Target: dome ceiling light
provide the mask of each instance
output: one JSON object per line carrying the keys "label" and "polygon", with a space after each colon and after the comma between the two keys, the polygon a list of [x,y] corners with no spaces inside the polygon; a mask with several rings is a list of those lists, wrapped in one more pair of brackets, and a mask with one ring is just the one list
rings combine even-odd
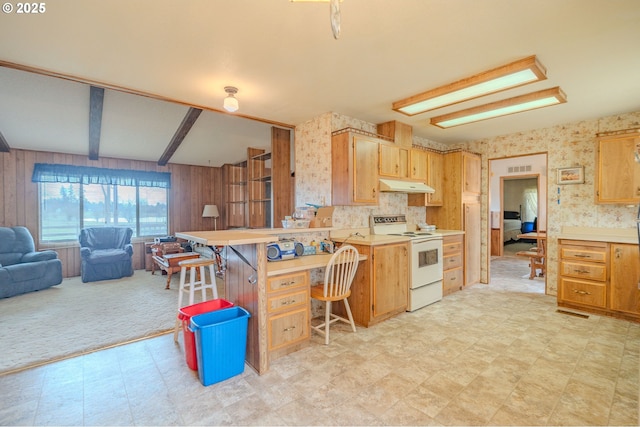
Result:
{"label": "dome ceiling light", "polygon": [[223,108],[229,112],[236,112],[239,108],[239,104],[237,98],[235,98],[235,94],[239,91],[236,87],[230,86],[226,86],[224,89],[228,96],[224,99]]}

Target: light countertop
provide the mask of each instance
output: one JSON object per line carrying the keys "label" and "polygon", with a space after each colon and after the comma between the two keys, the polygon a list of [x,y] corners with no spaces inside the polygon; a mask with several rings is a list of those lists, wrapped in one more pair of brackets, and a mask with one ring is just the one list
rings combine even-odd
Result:
{"label": "light countertop", "polygon": [[205,245],[215,245],[220,246],[275,242],[278,241],[278,235],[262,234],[255,232],[248,232],[244,230],[222,230],[220,231],[198,231],[176,232],[175,236],[179,238]]}
{"label": "light countertop", "polygon": [[565,239],[591,241],[596,241],[614,243],[638,244],[638,237],[637,230],[633,228],[618,229],[612,228],[570,227],[563,227],[561,233],[557,235],[557,239]]}
{"label": "light countertop", "polygon": [[436,233],[440,233],[443,237],[455,235],[464,235],[465,233],[465,231],[461,230],[450,230],[438,229],[437,228]]}

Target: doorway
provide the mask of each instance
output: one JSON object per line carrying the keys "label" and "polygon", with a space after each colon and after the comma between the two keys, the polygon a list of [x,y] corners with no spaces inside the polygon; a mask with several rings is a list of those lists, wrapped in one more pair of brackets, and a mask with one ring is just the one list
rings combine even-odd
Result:
{"label": "doorway", "polygon": [[539,183],[538,174],[519,177],[501,177],[501,204],[502,220],[500,224],[502,228],[500,243],[502,247],[500,251],[501,256],[515,256],[516,252],[530,250],[534,241],[518,237],[525,233],[536,231],[539,213],[538,205],[539,193],[538,189]]}
{"label": "doorway", "polygon": [[509,265],[507,270],[512,269],[517,278],[526,281],[533,287],[538,287],[540,292],[546,293],[546,274],[529,280],[529,258],[515,256],[517,252],[527,251],[536,245],[536,241],[524,239],[518,236],[527,232],[546,231],[547,203],[547,153],[535,154],[496,159],[489,159],[489,201],[488,206],[489,230],[488,243],[491,256],[487,257],[489,281],[492,281],[492,264],[503,276],[505,272],[505,264]]}

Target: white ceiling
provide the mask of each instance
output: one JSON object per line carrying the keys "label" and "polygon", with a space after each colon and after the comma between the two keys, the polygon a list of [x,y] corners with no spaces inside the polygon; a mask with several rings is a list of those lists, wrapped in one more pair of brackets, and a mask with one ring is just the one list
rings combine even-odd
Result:
{"label": "white ceiling", "polygon": [[[330,111],[375,123],[397,120],[413,125],[416,136],[444,143],[454,143],[640,110],[640,57],[637,45],[640,38],[640,0],[343,0],[342,5],[342,33],[337,41],[331,34],[328,3],[292,3],[288,0],[112,0],[108,1],[60,0],[46,2],[46,12],[35,15],[1,14],[0,19],[0,60],[61,74],[100,85],[122,87],[180,102],[176,104],[110,90],[106,90],[99,155],[158,161],[190,106],[215,110],[204,111],[170,162],[218,166],[243,159],[246,146],[265,146],[270,140],[270,125],[220,112],[226,85],[238,86],[239,115],[293,126]],[[83,84],[0,67],[0,130],[11,147],[88,154],[89,88]],[[390,110],[392,102],[469,76],[535,54],[547,68],[548,80],[458,105],[411,117]],[[566,104],[444,130],[428,124],[430,116],[560,85],[569,100]]]}

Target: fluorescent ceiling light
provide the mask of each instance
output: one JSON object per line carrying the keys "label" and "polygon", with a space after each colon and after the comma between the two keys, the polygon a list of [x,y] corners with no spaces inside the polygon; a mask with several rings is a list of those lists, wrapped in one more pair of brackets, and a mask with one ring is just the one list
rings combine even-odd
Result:
{"label": "fluorescent ceiling light", "polygon": [[557,104],[566,103],[566,96],[562,90],[558,87],[544,90],[471,108],[431,118],[430,123],[441,128],[447,128],[492,118],[516,113],[540,108]]}
{"label": "fluorescent ceiling light", "polygon": [[392,109],[410,116],[472,99],[546,79],[546,69],[537,59],[534,55],[473,76],[393,103]]}

